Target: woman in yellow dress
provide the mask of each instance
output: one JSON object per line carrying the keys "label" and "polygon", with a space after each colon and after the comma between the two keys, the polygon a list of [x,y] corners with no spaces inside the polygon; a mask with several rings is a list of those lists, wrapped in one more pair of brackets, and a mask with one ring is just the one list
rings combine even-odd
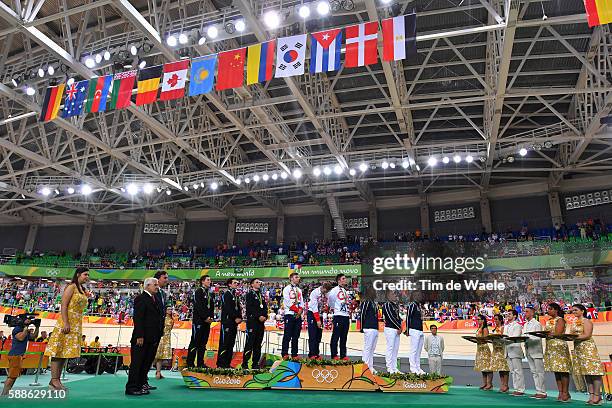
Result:
{"label": "woman in yellow dress", "polygon": [[163,360],[172,360],[171,334],[174,324],[173,311],[172,307],[166,307],[166,313],[164,323],[164,330],[163,335],[159,343],[156,354],[155,358],[156,374],[156,379],[161,379],[165,378],[161,373],[162,364]]}
{"label": "woman in yellow dress", "polygon": [[553,302],[549,304],[547,313],[550,317],[545,326],[545,330],[549,332],[549,336],[546,341],[546,348],[544,356],[544,364],[545,370],[554,373],[559,393],[557,400],[563,402],[569,402],[571,397],[569,393],[569,374],[571,371],[571,361],[569,348],[565,340],[557,339],[550,337],[551,336],[564,334],[566,329],[566,323],[564,319],[564,312],[558,304]]}
{"label": "woman in yellow dress", "polygon": [[579,336],[574,341],[574,350],[575,354],[574,367],[576,374],[584,376],[586,381],[590,397],[586,404],[593,405],[601,405],[603,402],[601,395],[604,371],[601,363],[596,345],[592,338],[593,328],[593,324],[587,317],[587,309],[581,304],[575,304],[572,308],[572,313],[576,317],[576,321],[570,332]]}
{"label": "woman in yellow dress", "polygon": [[50,389],[56,390],[67,389],[61,382],[60,376],[67,359],[80,357],[81,353],[82,319],[88,300],[83,285],[89,281],[89,269],[84,267],[79,267],[76,270],[70,283],[64,290],[61,300],[61,313],[60,317],[57,321],[51,337],[46,347],[45,354],[51,358],[51,382],[48,384]]}
{"label": "woman in yellow dress", "polygon": [[[493,387],[492,383],[493,373],[491,367],[491,361],[492,355],[488,343],[477,344],[477,348],[475,360],[474,370],[482,372],[483,384],[479,389],[486,390],[491,390]],[[484,315],[480,314],[477,318],[478,329],[475,337],[483,337],[488,336],[489,332],[487,326],[487,321]]]}
{"label": "woman in yellow dress", "polygon": [[[501,341],[494,341],[492,349],[491,368],[493,372],[499,372],[499,375],[501,384],[499,392],[506,393],[509,391],[509,372],[510,370],[506,358],[505,344]],[[496,314],[494,317],[494,327],[492,331],[493,334],[497,334],[504,335],[504,320],[502,314]]]}

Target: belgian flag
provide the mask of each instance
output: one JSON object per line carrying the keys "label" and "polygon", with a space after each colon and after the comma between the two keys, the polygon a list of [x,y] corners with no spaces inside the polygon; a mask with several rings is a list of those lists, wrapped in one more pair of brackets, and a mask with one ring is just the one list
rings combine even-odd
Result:
{"label": "belgian flag", "polygon": [[140,71],[138,79],[136,101],[136,105],[141,105],[150,104],[156,101],[160,82],[160,78],[164,67],[160,65],[145,69]]}
{"label": "belgian flag", "polygon": [[60,106],[63,93],[64,92],[65,84],[62,84],[57,86],[49,87],[46,92],[40,116],[39,121],[43,122],[50,121],[56,118],[58,114]]}

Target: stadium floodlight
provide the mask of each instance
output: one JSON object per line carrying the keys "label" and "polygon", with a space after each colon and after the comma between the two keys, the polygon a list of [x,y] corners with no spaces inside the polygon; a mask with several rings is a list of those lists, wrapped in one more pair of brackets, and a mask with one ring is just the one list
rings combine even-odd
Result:
{"label": "stadium floodlight", "polygon": [[302,172],[299,168],[295,168],[297,169],[293,170],[293,177],[296,179],[300,179],[302,176]]}
{"label": "stadium floodlight", "polygon": [[431,167],[433,167],[437,165],[437,159],[433,156],[429,158],[427,164]]}
{"label": "stadium floodlight", "polygon": [[317,7],[317,13],[321,16],[325,16],[329,14],[330,10],[330,5],[328,1],[323,0],[318,3],[316,9]]}
{"label": "stadium floodlight", "polygon": [[264,181],[268,181],[269,179],[269,175],[266,173],[265,172],[262,176],[262,180]]}
{"label": "stadium floodlight", "polygon": [[178,41],[176,36],[175,35],[171,35],[167,37],[166,41],[167,45],[171,47],[175,47],[177,45]]}
{"label": "stadium floodlight", "polygon": [[288,176],[288,174],[284,171],[282,172],[281,173],[281,177],[283,180],[287,178]]}
{"label": "stadium floodlight", "polygon": [[168,188],[166,191],[166,195],[170,196],[171,194],[171,192]]}
{"label": "stadium floodlight", "polygon": [[138,50],[136,46],[135,45],[131,45],[129,50],[131,55],[136,56],[138,52]]}
{"label": "stadium floodlight", "polygon": [[324,166],[323,173],[327,176],[331,175],[332,171],[329,167],[326,166],[325,168]]}
{"label": "stadium floodlight", "polygon": [[274,180],[277,180],[278,178],[278,177],[277,173],[273,173],[271,177],[273,181]]}
{"label": "stadium floodlight", "polygon": [[340,175],[344,172],[343,171],[342,167],[338,164],[334,166],[334,172],[336,175]]}
{"label": "stadium floodlight", "polygon": [[453,160],[456,164],[460,163],[462,159],[460,155],[454,155]]}
{"label": "stadium floodlight", "polygon": [[50,195],[51,194],[51,190],[47,187],[43,187],[41,190],[41,194],[46,197]]}
{"label": "stadium floodlight", "polygon": [[132,195],[136,195],[138,192],[138,187],[136,184],[132,183],[130,183],[126,188],[128,194],[134,196]]}
{"label": "stadium floodlight", "polygon": [[67,193],[70,194],[74,194],[75,190],[73,187],[69,187],[68,189],[67,187]]}
{"label": "stadium floodlight", "polygon": [[151,194],[153,192],[154,188],[151,184],[148,183],[143,186],[143,192],[146,194]]}
{"label": "stadium floodlight", "polygon": [[81,193],[86,196],[92,193],[92,189],[90,185],[84,184],[81,188]]}
{"label": "stadium floodlight", "polygon": [[93,57],[89,56],[85,58],[85,65],[90,69],[95,67],[95,61]]}
{"label": "stadium floodlight", "polygon": [[362,162],[359,166],[359,170],[363,173],[365,173],[367,171],[368,167],[366,163]]}
{"label": "stadium floodlight", "polygon": [[179,44],[183,45],[187,44],[189,40],[188,36],[184,33],[180,33],[178,39]]}
{"label": "stadium floodlight", "polygon": [[407,169],[409,166],[409,161],[405,159],[403,160],[402,161],[401,166],[405,169]]}
{"label": "stadium floodlight", "polygon": [[381,167],[385,170],[389,167],[389,163],[387,161],[383,161],[381,164]]}
{"label": "stadium floodlight", "polygon": [[101,54],[99,53],[97,54],[96,54],[94,58],[96,63],[96,64],[100,64],[102,62],[103,58]]}
{"label": "stadium floodlight", "polygon": [[210,185],[210,187],[213,191],[217,190],[219,186],[217,182],[212,182]]}
{"label": "stadium floodlight", "polygon": [[465,159],[467,163],[472,163],[473,161],[473,156],[471,155],[467,155]]}
{"label": "stadium floodlight", "polygon": [[315,167],[313,170],[313,174],[315,177],[319,177],[321,175],[321,171],[319,167]]}
{"label": "stadium floodlight", "polygon": [[527,155],[527,149],[523,147],[524,148],[522,148],[519,150],[519,154],[524,157],[525,156]]}
{"label": "stadium floodlight", "polygon": [[55,67],[54,69],[53,65],[49,65],[47,69],[47,73],[50,75],[54,75],[55,71]]}
{"label": "stadium floodlight", "polygon": [[244,181],[245,181],[246,184],[249,184],[250,182],[250,178],[248,177],[246,177]]}
{"label": "stadium floodlight", "polygon": [[260,180],[260,176],[256,174],[253,177],[253,181],[256,182],[258,182]]}
{"label": "stadium floodlight", "polygon": [[38,71],[38,76],[42,78],[44,77],[45,73],[46,72],[42,69],[44,68],[39,68]]}
{"label": "stadium floodlight", "polygon": [[35,90],[32,86],[27,86],[25,91],[26,95],[31,96],[35,95],[36,91]]}
{"label": "stadium floodlight", "polygon": [[246,28],[246,25],[244,20],[240,19],[236,21],[235,24],[236,31],[240,32],[244,32]]}
{"label": "stadium floodlight", "polygon": [[450,161],[449,157],[448,156],[444,156],[442,160],[442,161],[444,164],[448,164]]}
{"label": "stadium floodlight", "polygon": [[106,61],[110,60],[111,56],[110,52],[107,49],[105,52],[104,50],[103,57],[105,61]]}
{"label": "stadium floodlight", "polygon": [[213,39],[217,38],[218,34],[218,30],[216,26],[215,27],[214,25],[207,28],[207,36],[211,39]]}
{"label": "stadium floodlight", "polygon": [[242,180],[241,178],[237,178],[236,180],[236,184],[239,185],[241,185],[242,181]]}
{"label": "stadium floodlight", "polygon": [[264,22],[266,26],[270,29],[275,29],[279,27],[280,25],[280,16],[278,12],[274,10],[270,10],[265,13],[263,17]]}
{"label": "stadium floodlight", "polygon": [[356,174],[356,170],[352,168],[349,171],[349,175],[351,176],[355,176]]}
{"label": "stadium floodlight", "polygon": [[298,13],[301,18],[305,19],[309,17],[311,12],[309,6],[304,4],[305,5],[300,6]]}

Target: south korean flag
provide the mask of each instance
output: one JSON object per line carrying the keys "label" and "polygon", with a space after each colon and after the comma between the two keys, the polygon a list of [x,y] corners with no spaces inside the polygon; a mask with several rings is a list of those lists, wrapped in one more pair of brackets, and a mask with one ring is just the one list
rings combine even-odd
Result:
{"label": "south korean flag", "polygon": [[279,78],[284,77],[289,77],[304,74],[307,35],[304,34],[294,36],[279,38],[277,41],[277,50],[276,54],[277,58],[276,65],[275,77]]}

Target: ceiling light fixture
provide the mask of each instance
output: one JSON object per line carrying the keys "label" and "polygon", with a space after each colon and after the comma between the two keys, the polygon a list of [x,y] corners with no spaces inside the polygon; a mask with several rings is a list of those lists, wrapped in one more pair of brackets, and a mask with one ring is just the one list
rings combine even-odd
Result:
{"label": "ceiling light fixture", "polygon": [[275,29],[279,27],[280,23],[280,16],[278,12],[274,10],[269,10],[271,11],[266,12],[263,17],[265,25],[270,29]]}

